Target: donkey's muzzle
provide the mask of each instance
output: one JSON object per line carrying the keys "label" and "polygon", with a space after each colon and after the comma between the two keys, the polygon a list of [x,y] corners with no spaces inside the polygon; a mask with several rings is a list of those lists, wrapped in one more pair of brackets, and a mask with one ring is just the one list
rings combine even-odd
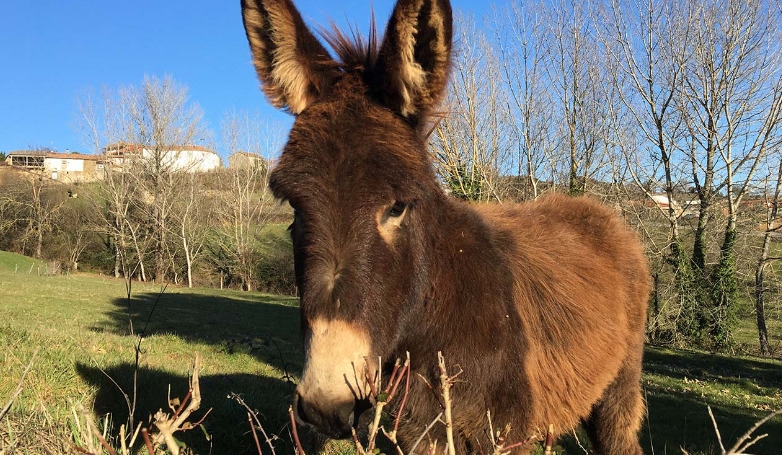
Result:
{"label": "donkey's muzzle", "polygon": [[306,400],[300,395],[297,392],[294,397],[293,409],[295,410],[297,421],[311,426],[319,432],[333,439],[344,439],[350,437],[357,417],[356,407],[356,403],[352,400],[345,402],[335,403],[325,406],[317,404],[313,401]]}

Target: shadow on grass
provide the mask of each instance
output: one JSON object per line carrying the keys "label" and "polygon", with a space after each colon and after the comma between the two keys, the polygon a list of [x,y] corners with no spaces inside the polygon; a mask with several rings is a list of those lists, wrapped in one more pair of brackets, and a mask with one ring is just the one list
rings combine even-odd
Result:
{"label": "shadow on grass", "polygon": [[[644,367],[649,417],[642,431],[643,446],[647,454],[681,453],[683,447],[693,455],[719,453],[717,441],[706,407],[712,405],[725,445],[729,446],[767,412],[753,408],[751,404],[738,398],[744,395],[761,396],[782,387],[781,363],[706,354],[699,352],[648,347],[646,351]],[[189,342],[208,344],[230,353],[239,350],[294,376],[299,375],[302,367],[302,354],[297,300],[292,298],[227,292],[206,294],[175,289],[159,295],[155,293],[136,294],[133,300],[117,299],[104,322],[94,326],[93,330],[128,335],[130,319],[137,334],[146,327],[145,335],[170,334]],[[280,437],[278,453],[294,453],[290,443],[287,412],[294,386],[283,379],[250,374],[226,374],[202,376],[203,410],[215,408],[205,424],[215,438],[211,453],[255,453],[244,410],[227,396],[230,391],[242,394],[248,404],[260,410],[262,423],[267,431]],[[136,420],[144,420],[166,404],[167,385],[171,384],[173,396],[185,396],[188,378],[157,370],[143,369],[139,375],[139,399]],[[124,422],[127,417],[127,406],[116,386],[96,367],[80,363],[77,368],[80,375],[98,390],[95,406],[98,412],[111,412],[115,422]],[[777,418],[763,426],[758,433],[769,433],[768,437],[753,447],[752,453],[775,455],[782,453],[782,419]],[[730,390],[731,400],[699,395],[696,387],[688,391],[685,378],[715,384]],[[106,372],[128,392],[134,365],[128,363],[112,367]],[[200,430],[191,430],[183,438],[200,453],[210,453]],[[583,453],[577,443],[566,439],[562,442],[567,454]],[[320,446],[314,438],[306,438],[310,447]]]}
{"label": "shadow on grass", "polygon": [[651,373],[655,373],[682,380],[686,377],[690,379],[697,378],[701,380],[714,380],[744,388],[757,386],[778,388],[782,387],[782,364],[771,361],[758,361],[743,357],[732,357],[724,355],[682,350],[671,350],[660,348],[650,347],[645,350],[644,371]]}
{"label": "shadow on grass", "polygon": [[[227,396],[232,392],[238,393],[254,410],[259,411],[258,417],[268,434],[280,436],[275,443],[276,453],[293,453],[294,449],[289,436],[288,408],[295,385],[281,379],[248,374],[201,375],[202,403],[199,410],[188,420],[194,424],[212,407],[211,411],[203,424],[212,439],[212,448],[200,428],[177,433],[177,437],[196,453],[237,454],[257,454],[250,430],[245,409]],[[103,370],[87,364],[77,363],[76,370],[83,379],[96,388],[94,408],[99,415],[110,413],[116,425],[128,421],[128,405],[118,386],[132,397],[134,363],[123,363]],[[141,368],[138,374],[138,389],[135,420],[147,426],[151,416],[162,408],[166,412],[171,413],[167,406],[169,386],[171,398],[184,398],[188,389],[188,378],[155,369]],[[304,441],[309,447],[317,448],[318,441]],[[269,449],[264,443],[264,451]]]}
{"label": "shadow on grass", "polygon": [[261,361],[293,375],[299,375],[302,367],[302,356],[299,320],[298,300],[290,297],[255,294],[221,293],[201,294],[194,292],[184,292],[174,289],[161,294],[149,293],[135,294],[129,302],[125,299],[115,299],[112,303],[115,309],[106,314],[106,320],[92,327],[97,332],[107,331],[120,335],[129,335],[131,321],[134,333],[146,336],[167,334],[174,335],[187,342],[207,344],[219,347],[227,353],[239,351],[251,354]]}
{"label": "shadow on grass", "polygon": [[[233,292],[201,294],[197,291],[170,289],[163,293],[137,293],[130,299],[114,299],[113,308],[103,321],[90,328],[97,332],[108,332],[127,337],[131,332],[149,337],[153,335],[172,335],[186,342],[211,345],[228,354],[239,352],[250,355],[284,373],[279,377],[245,373],[208,375],[201,375],[202,405],[193,422],[197,421],[208,408],[214,408],[203,424],[214,439],[211,449],[202,431],[194,428],[182,434],[181,440],[200,453],[246,453],[257,454],[251,434],[246,412],[236,401],[227,397],[232,392],[239,394],[250,407],[259,411],[259,418],[268,434],[278,436],[277,453],[294,453],[289,436],[288,408],[295,388],[293,378],[300,375],[303,359],[299,322],[298,300],[289,297]],[[118,426],[128,420],[128,404],[114,381],[132,398],[133,358],[125,362],[102,370],[93,365],[77,363],[76,370],[83,379],[96,388],[94,410],[101,414],[110,413]],[[170,384],[172,398],[186,396],[189,378],[164,371],[141,367],[138,374],[136,422],[148,422],[150,416],[162,408],[167,411],[167,393]],[[316,439],[303,436],[306,445],[316,449],[320,444]]]}
{"label": "shadow on grass", "polygon": [[[647,375],[656,375],[663,380],[650,379],[644,380],[648,405],[648,420],[642,431],[643,445],[647,453],[663,454],[668,453],[681,453],[682,447],[692,454],[707,454],[720,453],[719,445],[706,405],[712,407],[726,450],[756,422],[771,411],[754,409],[745,397],[764,394],[782,387],[782,369],[777,362],[764,362],[743,358],[736,358],[699,352],[648,347],[645,352],[644,371]],[[768,422],[755,432],[756,436],[767,432],[768,436],[750,449],[751,454],[778,455],[782,452],[782,419],[777,418]],[[697,381],[717,385],[724,397],[720,398],[707,394],[702,394],[698,387],[688,387]]]}

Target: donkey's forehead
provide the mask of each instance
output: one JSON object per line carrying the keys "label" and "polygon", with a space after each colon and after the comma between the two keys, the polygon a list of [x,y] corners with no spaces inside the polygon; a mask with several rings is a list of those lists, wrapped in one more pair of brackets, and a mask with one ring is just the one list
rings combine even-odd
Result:
{"label": "donkey's forehead", "polygon": [[344,194],[406,199],[418,199],[423,186],[434,177],[425,147],[416,130],[388,110],[356,97],[346,100],[317,102],[311,106],[297,118],[281,158],[272,176],[272,185],[275,195],[293,201],[320,193],[332,193],[339,190]]}

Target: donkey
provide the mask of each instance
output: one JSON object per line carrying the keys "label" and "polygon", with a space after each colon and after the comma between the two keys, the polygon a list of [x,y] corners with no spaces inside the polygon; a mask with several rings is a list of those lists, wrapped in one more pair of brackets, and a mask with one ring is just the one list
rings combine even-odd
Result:
{"label": "donkey", "polygon": [[[290,0],[241,0],[244,26],[262,88],[272,104],[296,116],[285,148],[269,178],[273,195],[290,203],[295,213],[291,228],[306,363],[293,400],[297,419],[334,438],[348,438],[371,391],[365,378],[388,371],[388,362],[410,353],[413,374],[438,384],[437,351],[464,372],[451,392],[454,436],[460,454],[488,448],[486,412],[491,411],[495,425],[509,425],[519,442],[552,424],[559,435],[583,423],[597,452],[604,454],[641,455],[638,434],[645,408],[639,385],[650,275],[640,243],[611,210],[590,199],[552,195],[527,204],[472,205],[455,200],[442,189],[426,147],[427,118],[446,90],[452,47],[452,18],[449,0],[398,0],[382,40],[349,37],[341,32],[321,33],[339,58],[333,58],[305,24]],[[413,380],[397,437],[406,452],[442,406],[423,380]],[[444,428],[433,428],[431,436],[445,442]],[[516,448],[517,453],[529,453],[530,444]]]}

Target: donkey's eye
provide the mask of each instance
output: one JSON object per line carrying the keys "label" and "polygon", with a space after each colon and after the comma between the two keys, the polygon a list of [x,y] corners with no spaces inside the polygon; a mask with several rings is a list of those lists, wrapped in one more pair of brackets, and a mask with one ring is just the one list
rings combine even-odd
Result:
{"label": "donkey's eye", "polygon": [[406,204],[402,202],[396,201],[389,210],[388,212],[388,216],[392,218],[401,217],[407,207],[407,205]]}

